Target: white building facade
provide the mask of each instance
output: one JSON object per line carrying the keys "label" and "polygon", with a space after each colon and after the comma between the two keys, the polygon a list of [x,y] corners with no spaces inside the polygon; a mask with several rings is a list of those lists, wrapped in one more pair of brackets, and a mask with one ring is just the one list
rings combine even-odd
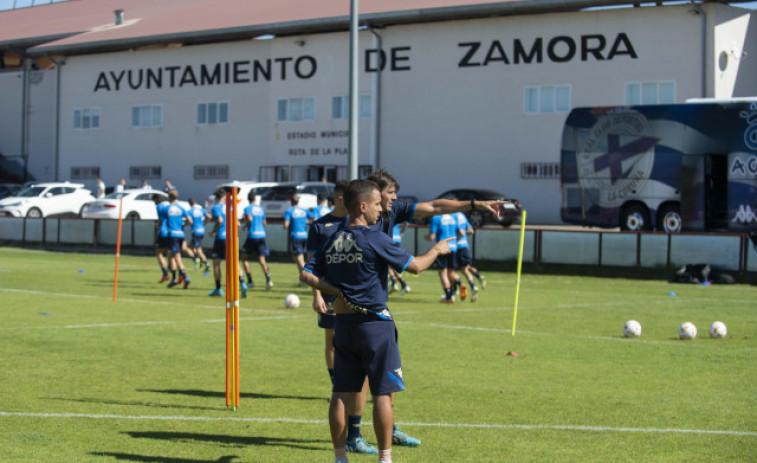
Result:
{"label": "white building facade", "polygon": [[[531,224],[560,224],[559,150],[563,123],[571,107],[681,102],[693,97],[725,98],[757,95],[757,53],[748,53],[757,43],[757,17],[748,10],[710,2],[701,6],[681,5],[538,14],[406,24],[360,31],[360,74],[359,163],[362,174],[383,167],[400,180],[401,194],[429,200],[445,190],[460,187],[491,188],[519,199],[528,211]],[[188,46],[163,46],[115,52],[69,55],[51,71],[10,69],[0,72],[0,153],[23,160],[32,176],[41,180],[75,180],[93,184],[96,175],[113,185],[122,177],[135,186],[145,179],[155,187],[170,179],[184,197],[206,198],[216,184],[231,180],[310,180],[346,178],[348,151],[348,32],[332,32],[255,40],[240,40]]]}

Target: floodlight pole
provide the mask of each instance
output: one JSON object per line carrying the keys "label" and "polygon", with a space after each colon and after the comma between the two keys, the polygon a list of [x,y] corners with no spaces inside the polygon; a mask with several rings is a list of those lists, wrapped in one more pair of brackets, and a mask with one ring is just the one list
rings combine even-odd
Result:
{"label": "floodlight pole", "polygon": [[358,122],[359,118],[358,107],[358,54],[359,50],[358,41],[358,0],[351,0],[350,25],[350,58],[349,63],[350,67],[349,90],[350,105],[349,120],[349,156],[348,161],[349,179],[353,180],[358,178]]}

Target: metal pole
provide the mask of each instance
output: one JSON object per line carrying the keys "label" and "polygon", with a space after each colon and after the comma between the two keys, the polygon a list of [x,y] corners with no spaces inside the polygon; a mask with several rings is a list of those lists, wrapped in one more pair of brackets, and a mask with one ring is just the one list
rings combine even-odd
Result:
{"label": "metal pole", "polygon": [[351,0],[350,27],[350,69],[349,88],[350,108],[349,131],[349,157],[348,161],[349,179],[353,180],[358,178],[358,121],[359,116],[358,97],[359,96],[358,83],[358,0]]}

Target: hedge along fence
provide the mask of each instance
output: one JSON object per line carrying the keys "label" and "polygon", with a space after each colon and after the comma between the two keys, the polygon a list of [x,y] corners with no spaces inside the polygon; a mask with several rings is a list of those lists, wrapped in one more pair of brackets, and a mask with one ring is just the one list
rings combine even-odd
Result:
{"label": "hedge along fence", "polygon": [[[728,233],[689,233],[673,234],[583,230],[557,230],[532,227],[525,231],[523,263],[672,269],[693,263],[708,263],[717,269],[744,273],[757,271],[757,250],[746,234]],[[23,244],[56,245],[75,245],[98,247],[116,247],[118,220],[67,218],[0,218],[0,240]],[[519,231],[517,226],[510,229],[493,227],[477,229],[469,241],[475,259],[491,261],[514,262],[518,257]],[[122,227],[122,249],[154,247],[155,221],[124,220]],[[434,244],[427,240],[428,227],[407,227],[403,239],[403,247],[413,254],[422,254]],[[273,223],[266,227],[268,248],[273,252],[287,253],[287,232],[281,224]],[[203,248],[211,249],[213,238],[209,235],[210,227],[206,227]],[[246,230],[240,230],[240,247],[246,239]]]}

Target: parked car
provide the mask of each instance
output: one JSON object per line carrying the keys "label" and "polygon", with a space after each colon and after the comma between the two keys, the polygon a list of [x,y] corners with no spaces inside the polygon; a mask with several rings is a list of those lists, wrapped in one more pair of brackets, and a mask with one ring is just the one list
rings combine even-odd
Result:
{"label": "parked car", "polygon": [[49,182],[47,183],[35,183],[24,189],[15,196],[0,200],[0,216],[13,217],[26,217],[35,218],[67,214],[79,214],[84,204],[94,199],[92,192],[84,188],[84,184],[64,182]]}
{"label": "parked car", "polygon": [[24,187],[22,184],[10,183],[0,183],[0,199],[17,195]]}
{"label": "parked car", "polygon": [[[169,197],[165,192],[157,190],[131,189],[123,192],[113,192],[100,199],[86,203],[82,209],[81,214],[81,218],[112,219],[119,219],[119,207],[121,207],[122,213],[121,218],[137,220],[158,220],[156,206],[153,200],[153,196],[157,194],[166,199]],[[188,210],[190,205],[184,201],[179,201],[180,205]],[[123,207],[120,206],[121,199],[123,199]]]}
{"label": "parked car", "polygon": [[478,227],[490,223],[497,223],[504,227],[508,227],[521,217],[521,206],[518,200],[510,198],[503,193],[494,190],[482,189],[455,189],[444,192],[437,197],[439,199],[455,199],[465,201],[469,201],[473,199],[477,201],[500,200],[507,200],[508,202],[500,209],[498,218],[496,220],[491,214],[484,211],[477,210],[473,211],[466,211],[465,214],[473,227]]}
{"label": "parked car", "polygon": [[328,197],[333,195],[334,187],[334,183],[318,182],[302,182],[300,183],[286,183],[270,188],[262,197],[260,205],[264,208],[267,218],[283,218],[287,209],[291,206],[290,199],[296,193],[300,197],[299,206],[309,210],[317,205],[317,195],[322,193]]}
{"label": "parked car", "polygon": [[248,196],[251,191],[255,192],[255,200],[259,205],[260,203],[262,195],[272,187],[280,184],[276,182],[265,182],[243,181],[236,181],[232,182],[228,182],[218,185],[205,201],[205,209],[208,213],[215,203],[215,191],[222,189],[228,192],[233,186],[237,186],[239,190],[237,194],[239,201],[240,220],[241,218],[241,213],[249,204]]}

